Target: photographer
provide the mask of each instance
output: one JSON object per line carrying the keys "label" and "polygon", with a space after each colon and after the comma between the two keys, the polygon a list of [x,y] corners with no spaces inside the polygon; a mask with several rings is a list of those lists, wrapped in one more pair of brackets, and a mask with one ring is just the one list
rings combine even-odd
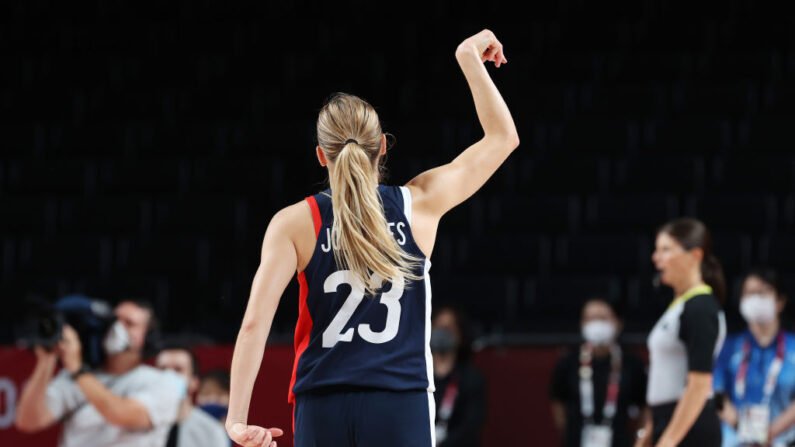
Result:
{"label": "photographer", "polygon": [[[70,324],[63,324],[59,343],[51,350],[36,346],[37,363],[21,394],[15,424],[20,431],[33,432],[42,430],[60,421],[64,424],[60,443],[61,447],[124,446],[164,446],[170,426],[176,421],[179,404],[185,394],[186,385],[180,377],[172,372],[164,372],[142,364],[143,350],[147,333],[153,322],[152,308],[143,302],[124,301],[115,308],[116,321],[98,338],[86,338],[81,344],[81,335]],[[70,310],[80,309],[87,317],[67,319],[67,323],[87,321],[107,321],[106,317],[96,317],[97,312],[106,304],[84,297],[69,297]],[[104,350],[99,369],[93,370],[86,364],[86,353]],[[53,378],[58,359],[64,368]]]}

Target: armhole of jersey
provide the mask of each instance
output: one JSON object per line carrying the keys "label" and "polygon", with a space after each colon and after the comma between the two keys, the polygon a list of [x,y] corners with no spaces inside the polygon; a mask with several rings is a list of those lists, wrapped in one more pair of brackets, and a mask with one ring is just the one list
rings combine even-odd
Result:
{"label": "armhole of jersey", "polygon": [[305,199],[310,207],[312,217],[316,236],[316,240],[319,236],[322,225],[322,220],[317,202],[314,196],[310,196]]}
{"label": "armhole of jersey", "polygon": [[400,186],[401,193],[402,193],[404,209],[403,211],[407,221],[409,225],[411,225],[412,215],[412,200],[411,193],[408,187],[404,186]]}

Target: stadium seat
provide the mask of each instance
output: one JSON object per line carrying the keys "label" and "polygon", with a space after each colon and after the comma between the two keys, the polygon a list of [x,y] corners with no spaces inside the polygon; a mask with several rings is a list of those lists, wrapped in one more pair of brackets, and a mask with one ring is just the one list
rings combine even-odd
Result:
{"label": "stadium seat", "polygon": [[703,158],[696,156],[678,156],[674,155],[658,156],[644,155],[639,157],[625,158],[617,160],[614,165],[611,177],[611,190],[618,193],[635,194],[641,193],[672,194],[691,193],[700,191],[704,188],[705,165]]}
{"label": "stadium seat", "polygon": [[6,187],[8,193],[24,195],[45,194],[55,191],[60,195],[81,195],[85,193],[88,180],[85,162],[79,161],[53,160],[29,160],[27,161],[9,161],[6,168]]}
{"label": "stadium seat", "polygon": [[490,235],[482,237],[472,236],[463,236],[457,239],[453,259],[454,271],[470,274],[515,274],[522,275],[542,273],[548,271],[551,258],[551,240],[548,236],[525,233],[507,233],[509,234]]}
{"label": "stadium seat", "polygon": [[714,253],[721,263],[728,278],[730,278],[740,275],[753,266],[753,249],[752,236],[747,233],[739,232],[730,232],[724,231],[720,228],[712,231]]}
{"label": "stadium seat", "polygon": [[597,192],[606,190],[609,182],[609,172],[610,165],[607,159],[590,156],[568,156],[558,155],[554,157],[538,158],[532,159],[523,166],[523,170],[519,172],[518,187],[520,191],[535,194],[556,194],[579,193],[583,191]]}
{"label": "stadium seat", "polygon": [[434,305],[438,306],[447,303],[455,303],[464,307],[475,323],[479,325],[479,330],[505,328],[516,316],[516,308],[519,290],[519,279],[502,275],[490,276],[489,275],[436,277],[431,272],[431,283],[433,294]]}
{"label": "stadium seat", "polygon": [[83,234],[132,235],[145,234],[151,231],[153,206],[151,201],[126,196],[121,198],[63,199],[58,202],[58,231]]}
{"label": "stadium seat", "polygon": [[613,301],[618,301],[621,297],[621,285],[618,277],[609,275],[556,275],[550,276],[530,277],[524,280],[519,307],[520,311],[519,316],[520,320],[518,330],[537,332],[541,331],[558,332],[577,330],[580,310],[583,304],[589,299],[595,297],[601,297]]}
{"label": "stadium seat", "polygon": [[752,195],[703,195],[688,197],[685,201],[685,215],[696,217],[703,221],[712,229],[724,231],[746,231],[755,232],[772,231],[776,229],[778,220],[777,203],[776,198],[771,195],[756,196]]}
{"label": "stadium seat", "polygon": [[531,195],[509,195],[490,197],[486,203],[486,208],[483,212],[486,218],[486,228],[491,231],[563,232],[575,231],[580,227],[581,215],[581,204],[577,196],[567,196],[535,194]]}
{"label": "stadium seat", "polygon": [[643,194],[623,195],[609,194],[600,196],[588,196],[585,202],[584,215],[585,229],[589,231],[603,231],[608,232],[625,231],[645,233],[651,235],[660,225],[669,220],[680,215],[679,203],[675,196],[654,194]]}
{"label": "stadium seat", "polygon": [[592,101],[593,105],[585,110],[589,115],[631,117],[635,119],[639,117],[647,117],[664,111],[671,105],[665,90],[660,84],[628,82],[601,86],[594,89]]}
{"label": "stadium seat", "polygon": [[792,155],[792,147],[795,147],[795,136],[792,131],[792,119],[789,117],[767,117],[758,117],[746,122],[740,123],[740,128],[738,132],[738,150],[746,152]]}
{"label": "stadium seat", "polygon": [[159,160],[127,162],[120,161],[100,163],[98,167],[98,188],[99,194],[114,196],[130,194],[147,195],[161,194],[168,195],[175,195],[187,190],[190,168],[189,164],[176,160],[157,159]]}
{"label": "stadium seat", "polygon": [[767,194],[771,193],[782,194],[795,192],[795,157],[788,156],[744,155],[725,158],[716,158],[710,165],[708,191],[720,194]]}
{"label": "stadium seat", "polygon": [[0,232],[5,236],[24,234],[53,234],[56,228],[57,204],[56,200],[51,199],[10,196],[12,197],[0,197],[0,210],[2,210],[2,218],[0,218]]}
{"label": "stadium seat", "polygon": [[756,106],[751,100],[756,88],[755,84],[746,82],[722,82],[709,81],[687,84],[682,90],[682,106],[681,113],[690,116],[746,116]]}
{"label": "stadium seat", "polygon": [[774,235],[762,236],[759,241],[758,260],[761,265],[770,266],[782,272],[795,271],[795,236],[783,233],[779,233]]}
{"label": "stadium seat", "polygon": [[600,117],[591,119],[582,118],[572,119],[565,122],[561,131],[563,136],[558,140],[559,147],[552,146],[553,150],[567,153],[582,154],[624,155],[628,152],[629,144],[629,125],[625,120],[614,117],[610,118]]}
{"label": "stadium seat", "polygon": [[730,141],[730,129],[728,121],[724,120],[695,117],[672,120],[647,122],[644,126],[641,142],[641,150],[643,154],[651,152],[658,155],[699,153],[704,154],[711,154],[729,150]]}
{"label": "stadium seat", "polygon": [[588,273],[621,274],[627,274],[647,271],[650,267],[651,263],[650,259],[653,249],[650,235],[614,234],[604,234],[573,235],[558,237],[554,244],[554,270],[560,272],[582,274]]}

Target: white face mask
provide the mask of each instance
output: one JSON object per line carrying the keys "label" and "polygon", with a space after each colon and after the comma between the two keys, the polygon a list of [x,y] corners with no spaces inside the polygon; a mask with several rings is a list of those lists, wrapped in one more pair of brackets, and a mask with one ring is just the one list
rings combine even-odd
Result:
{"label": "white face mask", "polygon": [[775,296],[769,295],[753,294],[755,295],[749,295],[741,299],[740,306],[740,312],[748,323],[766,324],[774,321],[776,317],[776,303]]}
{"label": "white face mask", "polygon": [[130,339],[129,334],[123,324],[117,320],[110,328],[104,339],[103,344],[106,354],[111,355],[118,354],[128,349],[130,345]]}
{"label": "white face mask", "polygon": [[612,343],[616,335],[616,328],[614,324],[610,322],[602,320],[594,320],[584,324],[582,327],[582,334],[585,341],[594,345],[602,346]]}

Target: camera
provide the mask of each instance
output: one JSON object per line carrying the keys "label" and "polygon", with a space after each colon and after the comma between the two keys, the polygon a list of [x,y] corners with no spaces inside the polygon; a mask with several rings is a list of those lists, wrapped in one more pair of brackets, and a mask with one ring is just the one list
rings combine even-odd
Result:
{"label": "camera", "polygon": [[105,351],[103,347],[103,341],[116,320],[112,307],[104,301],[82,295],[66,295],[53,303],[41,301],[33,301],[29,303],[28,315],[17,328],[19,344],[25,347],[39,346],[51,351],[62,338],[63,326],[67,324],[74,328],[78,334],[81,342],[83,362],[91,368],[98,368],[105,359]]}

